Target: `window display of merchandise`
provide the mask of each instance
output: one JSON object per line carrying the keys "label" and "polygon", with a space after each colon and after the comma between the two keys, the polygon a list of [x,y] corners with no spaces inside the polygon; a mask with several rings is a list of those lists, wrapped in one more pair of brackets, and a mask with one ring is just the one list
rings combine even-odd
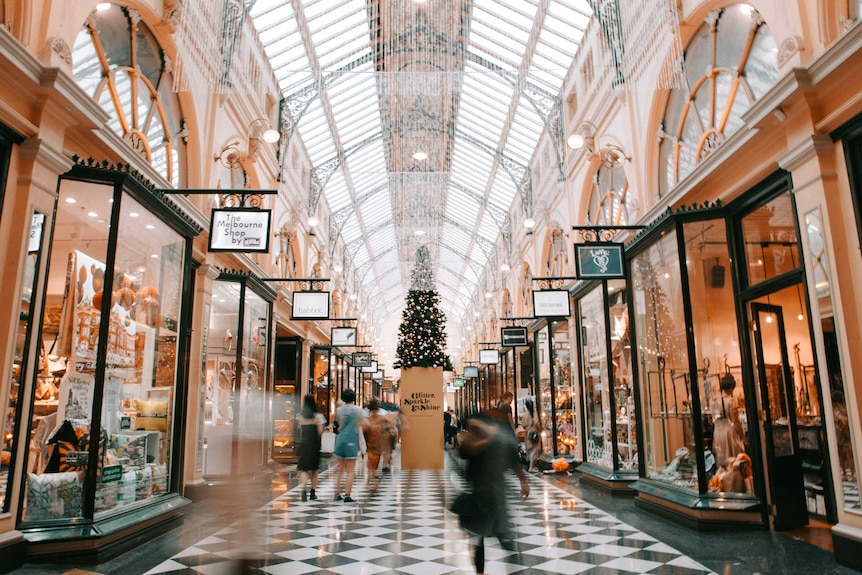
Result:
{"label": "window display of merchandise", "polygon": [[[146,207],[147,192],[107,182],[100,183],[62,178],[46,285],[46,305],[40,322],[42,351],[34,367],[34,402],[29,429],[29,454],[24,472],[25,496],[23,522],[101,516],[139,501],[149,500],[169,492],[179,331],[184,273],[188,267],[188,238],[164,220],[171,219]],[[120,224],[113,229],[108,225],[113,215]]]}
{"label": "window display of merchandise", "polygon": [[[634,257],[631,264],[640,379],[647,478],[700,492],[753,493],[753,475],[750,456],[744,391],[738,366],[741,362],[734,309],[734,294],[729,281],[723,281],[729,259],[724,219],[686,223],[663,234],[656,242]],[[686,328],[685,299],[699,304],[690,306],[692,322],[690,330]],[[688,246],[695,246],[682,255],[678,250],[678,233],[682,234]],[[681,266],[687,266],[688,294],[679,280]],[[691,371],[690,349],[696,350],[699,369]],[[702,458],[705,477],[698,476],[698,458]]]}
{"label": "window display of merchandise", "polygon": [[600,283],[579,299],[578,308],[581,331],[581,363],[583,370],[585,416],[587,429],[586,444],[586,461],[609,470],[638,471],[638,460],[636,422],[631,373],[631,348],[628,329],[628,312],[623,279]]}
{"label": "window display of merchandise", "polygon": [[[223,273],[213,282],[208,344],[206,351],[207,378],[204,419],[203,474],[204,478],[228,476],[245,466],[255,466],[263,463],[262,454],[265,450],[252,447],[269,436],[266,412],[269,380],[268,362],[270,302],[275,297],[266,286],[259,285],[250,274]],[[245,447],[235,452],[232,445],[238,440]]]}

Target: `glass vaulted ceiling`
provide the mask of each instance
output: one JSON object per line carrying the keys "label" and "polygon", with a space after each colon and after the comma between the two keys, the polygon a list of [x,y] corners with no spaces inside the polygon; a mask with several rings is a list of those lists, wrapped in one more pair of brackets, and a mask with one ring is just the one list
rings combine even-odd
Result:
{"label": "glass vaulted ceiling", "polygon": [[[314,167],[314,173],[366,294],[372,294],[370,311],[378,325],[399,321],[417,246],[429,245],[443,309],[451,322],[465,320],[498,237],[510,227],[507,214],[518,193],[541,135],[553,121],[553,103],[560,112],[560,89],[591,15],[588,0],[442,0],[382,2],[363,0],[257,0],[249,3],[251,15],[283,93],[282,114],[289,113],[295,129],[286,137],[301,139]],[[422,160],[413,156],[420,150],[428,156]]]}

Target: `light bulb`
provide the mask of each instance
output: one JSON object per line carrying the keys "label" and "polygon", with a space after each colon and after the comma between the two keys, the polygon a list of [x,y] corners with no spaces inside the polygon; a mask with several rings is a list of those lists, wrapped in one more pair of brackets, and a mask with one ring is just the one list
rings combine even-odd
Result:
{"label": "light bulb", "polygon": [[310,227],[315,227],[320,224],[319,223],[319,219],[315,216],[313,215],[308,218],[307,222]]}
{"label": "light bulb", "polygon": [[575,133],[568,137],[567,142],[568,146],[573,149],[578,149],[584,146],[585,140],[583,136],[579,133]]}
{"label": "light bulb", "polygon": [[262,138],[265,142],[270,143],[274,143],[280,140],[280,134],[276,129],[270,128],[263,132]]}
{"label": "light bulb", "polygon": [[535,227],[536,223],[534,219],[531,217],[529,217],[524,220],[523,224],[525,228],[531,229]]}

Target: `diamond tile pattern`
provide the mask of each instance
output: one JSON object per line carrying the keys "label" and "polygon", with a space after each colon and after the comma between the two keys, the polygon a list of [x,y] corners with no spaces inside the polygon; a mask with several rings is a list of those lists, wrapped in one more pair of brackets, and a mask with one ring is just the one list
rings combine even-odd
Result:
{"label": "diamond tile pattern", "polygon": [[[317,500],[302,502],[296,487],[247,516],[242,525],[258,525],[256,534],[229,526],[171,557],[145,574],[222,575],[240,573],[236,557],[245,556],[249,572],[274,575],[307,573],[369,575],[386,572],[417,575],[472,574],[472,539],[459,528],[457,517],[446,509],[462,486],[455,464],[443,471],[398,471],[383,477],[379,494],[366,493],[358,476],[353,493],[356,503],[333,502],[332,480],[322,473]],[[636,574],[714,575],[707,568],[665,544],[620,521],[579,498],[536,477],[530,477],[532,495],[524,502],[512,500],[511,513],[516,532],[515,551],[502,550],[495,538],[486,540],[486,573],[491,575],[516,573],[520,575],[539,574],[631,575]],[[512,478],[512,495],[517,493],[517,482]]]}

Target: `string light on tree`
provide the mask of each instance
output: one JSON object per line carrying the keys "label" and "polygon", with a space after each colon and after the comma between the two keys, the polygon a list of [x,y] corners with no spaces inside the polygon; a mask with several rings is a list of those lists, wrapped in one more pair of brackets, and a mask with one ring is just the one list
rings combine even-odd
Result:
{"label": "string light on tree", "polygon": [[453,371],[451,360],[445,350],[446,335],[445,330],[445,315],[440,308],[440,298],[436,288],[427,247],[422,246],[417,249],[416,260],[411,276],[411,286],[405,299],[406,306],[402,314],[402,321],[399,327],[396,368],[406,369],[412,367],[441,367],[446,371]]}

